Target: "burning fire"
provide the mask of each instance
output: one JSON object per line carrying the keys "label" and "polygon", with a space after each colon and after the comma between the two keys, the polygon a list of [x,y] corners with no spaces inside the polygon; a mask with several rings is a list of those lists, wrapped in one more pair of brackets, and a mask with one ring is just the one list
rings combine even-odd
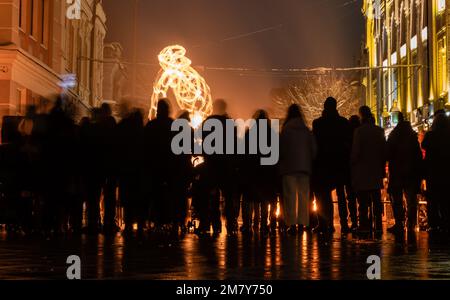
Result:
{"label": "burning fire", "polygon": [[191,127],[194,129],[198,129],[201,125],[203,122],[203,118],[201,114],[197,112],[191,117]]}

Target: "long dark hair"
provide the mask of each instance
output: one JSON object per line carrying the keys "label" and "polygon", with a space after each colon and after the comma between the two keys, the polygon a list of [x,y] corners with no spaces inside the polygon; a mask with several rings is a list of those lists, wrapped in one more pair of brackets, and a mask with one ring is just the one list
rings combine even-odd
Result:
{"label": "long dark hair", "polygon": [[253,116],[253,119],[258,120],[265,119],[269,119],[268,114],[265,110],[261,109],[259,110],[257,110]]}
{"label": "long dark hair", "polygon": [[450,128],[450,122],[448,118],[445,114],[446,113],[438,112],[435,115],[433,123],[431,129],[433,131],[449,130]]}
{"label": "long dark hair", "polygon": [[286,118],[284,124],[285,127],[289,122],[293,120],[298,119],[304,124],[304,120],[302,111],[299,105],[297,104],[292,104],[288,109]]}
{"label": "long dark hair", "polygon": [[376,122],[375,118],[371,110],[368,106],[362,106],[361,108],[360,106],[359,112],[361,119],[361,123],[364,124],[366,123],[371,124],[375,124]]}

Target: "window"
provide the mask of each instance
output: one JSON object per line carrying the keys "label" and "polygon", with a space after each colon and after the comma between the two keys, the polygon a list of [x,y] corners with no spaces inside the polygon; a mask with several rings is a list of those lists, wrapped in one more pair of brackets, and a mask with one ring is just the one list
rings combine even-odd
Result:
{"label": "window", "polygon": [[31,0],[31,4],[30,19],[31,17],[30,24],[30,35],[32,36],[34,35],[35,27],[35,16],[34,18],[35,12],[35,0]]}
{"label": "window", "polygon": [[440,96],[444,96],[447,91],[447,56],[446,41],[446,37],[444,37],[438,41],[438,68],[437,66],[438,72],[438,95]]}
{"label": "window", "polygon": [[16,111],[17,115],[23,115],[25,111],[24,110],[25,106],[26,108],[26,94],[24,90],[22,89],[17,89],[17,91],[16,96],[17,94],[16,103]]}
{"label": "window", "polygon": [[411,50],[416,50],[417,48],[417,35],[415,36],[411,39]]}
{"label": "window", "polygon": [[446,0],[436,0],[438,1],[437,8],[438,12],[440,13],[444,11],[446,7]]}
{"label": "window", "polygon": [[384,74],[383,78],[384,80],[384,93],[383,97],[384,103],[388,103],[389,96],[391,91],[390,90],[389,73],[389,71],[385,71]]}
{"label": "window", "polygon": [[398,80],[397,82],[398,75],[397,70],[394,70],[393,74],[392,75],[393,89],[392,94],[392,98],[393,102],[398,101]]}
{"label": "window", "polygon": [[48,0],[42,0],[40,1],[41,7],[40,6],[41,16],[40,27],[41,35],[41,44],[45,45],[46,46],[48,42]]}
{"label": "window", "polygon": [[23,0],[20,0],[19,3],[19,28],[23,28]]}
{"label": "window", "polygon": [[422,37],[422,41],[426,41],[428,38],[428,29],[426,26],[422,31],[421,35]]}
{"label": "window", "polygon": [[396,65],[397,63],[397,52],[394,52],[391,56],[391,65]]}
{"label": "window", "polygon": [[402,58],[406,57],[407,53],[407,48],[405,43],[402,47],[401,45],[400,54],[401,58]]}

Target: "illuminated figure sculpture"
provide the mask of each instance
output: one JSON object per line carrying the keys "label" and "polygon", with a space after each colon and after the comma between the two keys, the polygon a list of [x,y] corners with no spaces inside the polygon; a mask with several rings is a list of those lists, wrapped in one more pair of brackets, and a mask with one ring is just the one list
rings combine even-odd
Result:
{"label": "illuminated figure sculpture", "polygon": [[153,88],[149,118],[152,119],[156,116],[157,104],[158,100],[166,97],[170,87],[176,99],[177,103],[181,110],[185,110],[189,112],[191,117],[192,123],[194,127],[200,124],[206,117],[212,113],[212,101],[209,87],[204,79],[191,65],[191,60],[186,57],[186,49],[178,45],[170,46],[163,49],[158,56],[159,62],[162,68],[159,72]]}

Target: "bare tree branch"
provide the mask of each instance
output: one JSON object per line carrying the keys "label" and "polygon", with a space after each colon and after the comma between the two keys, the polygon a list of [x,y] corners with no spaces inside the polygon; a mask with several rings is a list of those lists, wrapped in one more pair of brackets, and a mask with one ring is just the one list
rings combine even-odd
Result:
{"label": "bare tree branch", "polygon": [[292,104],[298,104],[302,108],[305,120],[308,126],[312,126],[312,122],[317,118],[321,116],[323,109],[323,105],[327,97],[335,97],[338,103],[338,110],[341,115],[348,118],[352,115],[356,114],[359,108],[360,86],[349,78],[343,75],[337,76],[333,76],[330,74],[325,74],[321,75],[310,75],[299,79],[289,84],[285,87],[280,89],[276,89],[272,91],[272,100],[274,104],[277,117],[282,118],[284,117],[288,107]]}

